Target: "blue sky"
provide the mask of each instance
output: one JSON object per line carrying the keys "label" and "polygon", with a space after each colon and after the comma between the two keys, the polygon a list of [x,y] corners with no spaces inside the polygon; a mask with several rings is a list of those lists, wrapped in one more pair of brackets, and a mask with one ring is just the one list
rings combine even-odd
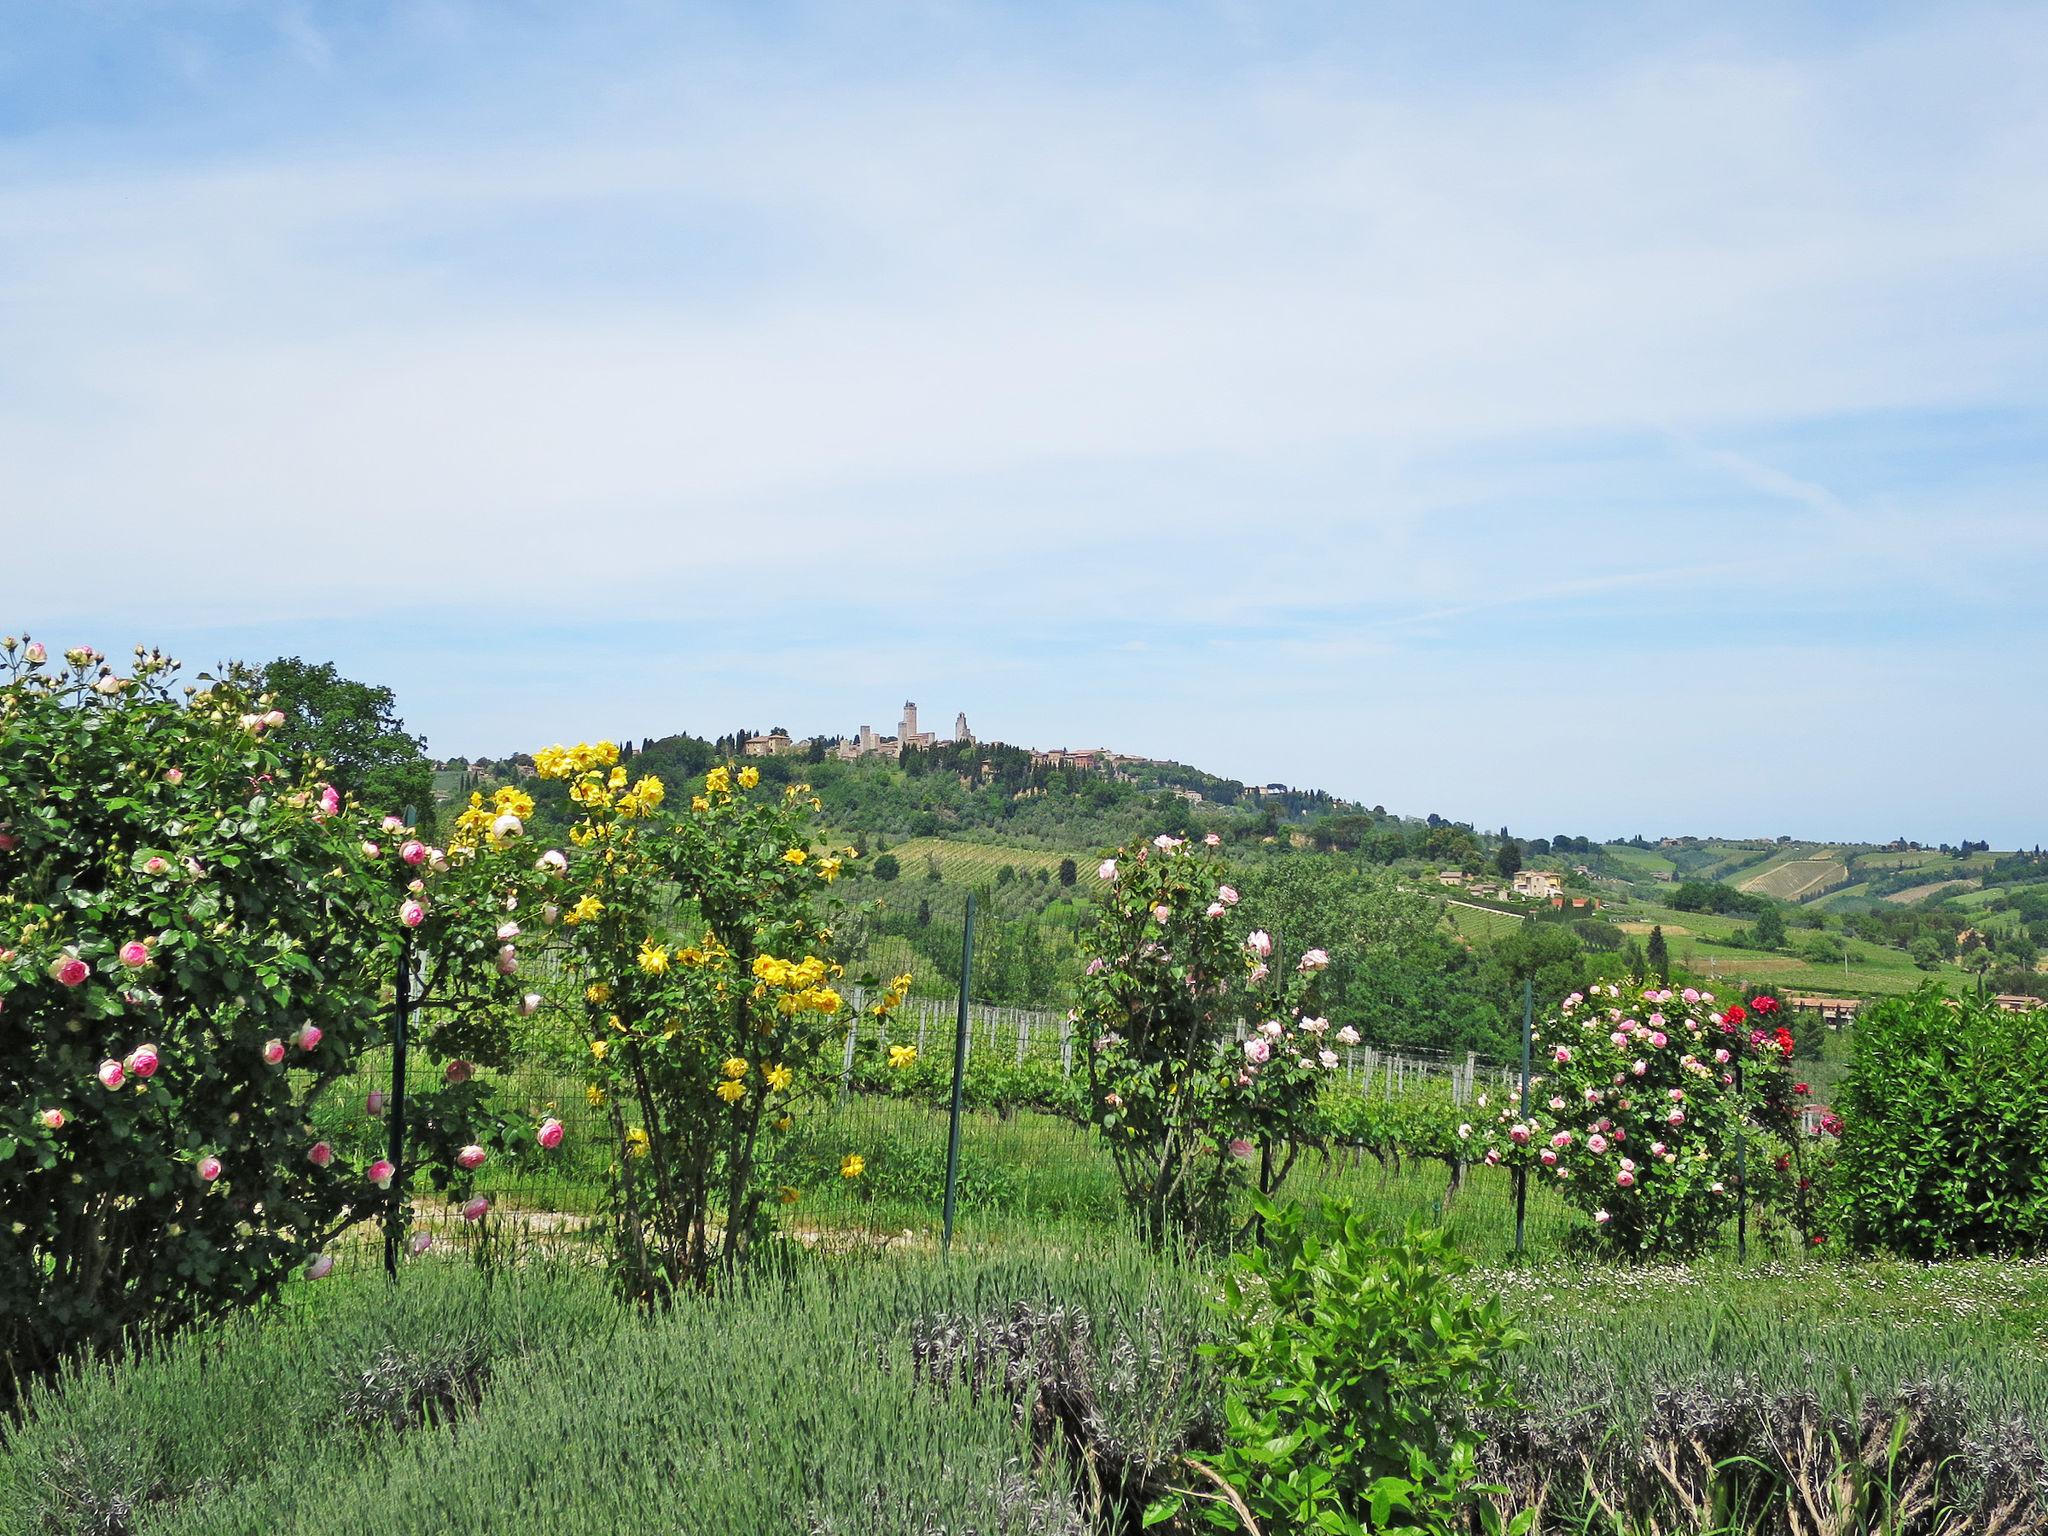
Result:
{"label": "blue sky", "polygon": [[106,648],[159,642],[195,663],[298,652],[397,687],[408,720],[448,753],[746,724],[848,732],[918,698],[927,718],[1034,745],[1106,745],[1518,830],[2043,840],[2048,710],[2048,12],[2020,8],[1341,5],[226,4],[0,2],[0,627]]}

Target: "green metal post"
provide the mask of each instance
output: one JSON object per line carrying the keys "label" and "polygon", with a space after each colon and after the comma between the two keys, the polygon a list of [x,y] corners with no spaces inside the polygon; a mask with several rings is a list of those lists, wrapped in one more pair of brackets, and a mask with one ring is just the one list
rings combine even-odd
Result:
{"label": "green metal post", "polygon": [[966,897],[961,974],[957,1013],[948,1145],[943,1206],[942,1252],[949,1252],[955,1221],[965,1071],[969,1032],[969,991],[972,969],[975,897],[971,889]]}
{"label": "green metal post", "polygon": [[1742,1059],[1738,1056],[1735,1067],[1737,1130],[1737,1179],[1739,1196],[1738,1213],[1738,1263],[1746,1262],[1746,1242],[1747,1210],[1749,1201],[1746,1180],[1746,1158],[1747,1142],[1743,1094],[1744,1078]]}
{"label": "green metal post", "polygon": [[[1533,1032],[1533,978],[1525,978],[1521,1061],[1519,1113],[1525,1125],[1528,1121]],[[1524,1248],[1528,1168],[1525,1160],[1517,1165],[1515,1187],[1515,1228],[1514,1251],[1519,1257]]]}
{"label": "green metal post", "polygon": [[[403,933],[396,981],[391,1090],[388,1109],[388,1158],[395,1169],[402,1170],[406,1129],[405,1095],[409,1026],[412,1000],[413,938],[410,928]],[[388,1275],[396,1277],[402,1234],[402,1198],[395,1192],[390,1195],[385,1218],[385,1265]],[[415,807],[407,806],[404,819],[409,826],[415,821]],[[403,1190],[406,1181],[402,1172],[394,1178],[394,1190]]]}

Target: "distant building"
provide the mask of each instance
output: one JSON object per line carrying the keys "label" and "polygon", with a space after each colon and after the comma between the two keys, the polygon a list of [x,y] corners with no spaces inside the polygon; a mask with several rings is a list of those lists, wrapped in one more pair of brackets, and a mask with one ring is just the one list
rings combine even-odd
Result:
{"label": "distant building", "polygon": [[974,738],[969,728],[966,714],[962,711],[957,714],[954,726],[953,739],[954,743],[972,743]]}
{"label": "distant building", "polygon": [[1512,889],[1517,895],[1535,899],[1547,899],[1562,895],[1562,876],[1553,872],[1523,869],[1516,872],[1512,879]]}
{"label": "distant building", "polygon": [[898,735],[898,752],[909,747],[930,747],[936,743],[936,734],[929,732],[920,732],[918,726],[917,705],[912,701],[906,701]]}
{"label": "distant building", "polygon": [[749,757],[778,755],[806,748],[810,745],[809,740],[794,742],[785,730],[778,729],[765,735],[746,738],[742,748],[743,755]]}
{"label": "distant building", "polygon": [[1995,1006],[2008,1011],[2031,1012],[2046,1006],[2041,999],[2025,994],[1999,994],[1994,997]]}
{"label": "distant building", "polygon": [[1466,877],[1461,870],[1445,870],[1439,872],[1437,876],[1438,883],[1447,887],[1461,887],[1464,883]]}
{"label": "distant building", "polygon": [[1799,1011],[1817,1013],[1824,1024],[1832,1028],[1851,1022],[1861,1005],[1861,999],[1812,996],[1792,996],[1781,999],[1785,1005]]}

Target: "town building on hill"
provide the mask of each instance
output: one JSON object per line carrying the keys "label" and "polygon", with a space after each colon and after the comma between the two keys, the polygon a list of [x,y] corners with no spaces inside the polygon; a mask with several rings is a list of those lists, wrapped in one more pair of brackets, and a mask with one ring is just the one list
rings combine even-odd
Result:
{"label": "town building on hill", "polygon": [[795,751],[808,749],[811,740],[793,741],[785,729],[778,728],[765,735],[749,737],[742,744],[742,755],[751,757],[779,755]]}
{"label": "town building on hill", "polygon": [[956,744],[972,743],[975,739],[970,731],[965,713],[962,711],[957,714],[954,727],[953,740]]}

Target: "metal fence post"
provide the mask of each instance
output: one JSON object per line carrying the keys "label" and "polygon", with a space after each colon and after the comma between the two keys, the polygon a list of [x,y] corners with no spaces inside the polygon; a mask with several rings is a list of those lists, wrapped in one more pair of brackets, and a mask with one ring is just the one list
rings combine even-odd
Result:
{"label": "metal fence post", "polygon": [[1738,1210],[1738,1263],[1746,1262],[1746,1236],[1748,1196],[1746,1181],[1746,1128],[1743,1103],[1744,1077],[1742,1059],[1738,1055],[1735,1066],[1736,1112],[1737,1120],[1737,1179],[1739,1199]]}
{"label": "metal fence post", "polygon": [[[403,933],[396,981],[391,1090],[388,1109],[388,1158],[394,1169],[402,1170],[394,1180],[397,1191],[402,1191],[408,1182],[404,1173],[404,1146],[407,1127],[405,1097],[409,1028],[412,1003],[413,940],[410,928]],[[385,1265],[387,1274],[395,1278],[403,1233],[402,1194],[391,1193],[385,1216]]]}
{"label": "metal fence post", "polygon": [[969,993],[973,950],[974,894],[970,889],[966,898],[961,975],[956,1026],[956,1044],[950,1108],[948,1147],[943,1205],[942,1253],[949,1253],[955,1221],[962,1110],[969,1035]]}
{"label": "metal fence post", "polygon": [[[1528,1120],[1533,1031],[1533,978],[1525,978],[1520,1077],[1519,1114],[1525,1125]],[[1524,1250],[1528,1169],[1525,1160],[1517,1164],[1515,1180],[1515,1225],[1514,1252],[1518,1257]]]}

